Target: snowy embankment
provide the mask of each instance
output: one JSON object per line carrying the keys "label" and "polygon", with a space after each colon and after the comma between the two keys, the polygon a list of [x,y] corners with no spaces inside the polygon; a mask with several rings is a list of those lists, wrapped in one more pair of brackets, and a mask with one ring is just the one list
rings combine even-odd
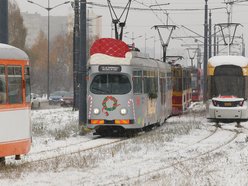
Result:
{"label": "snowy embankment", "polygon": [[32,111],[33,135],[33,143],[31,152],[20,162],[16,162],[12,159],[8,159],[6,167],[1,167],[0,174],[0,185],[61,185],[140,185],[226,185],[248,185],[248,137],[248,123],[243,123],[244,128],[239,129],[235,128],[235,123],[224,124],[222,128],[216,128],[205,119],[204,108],[200,102],[191,107],[191,112],[183,116],[172,117],[162,126],[150,132],[141,134],[136,137],[128,139],[118,138],[97,138],[90,133],[85,136],[78,136],[78,112],[74,112],[69,109],[61,109]]}

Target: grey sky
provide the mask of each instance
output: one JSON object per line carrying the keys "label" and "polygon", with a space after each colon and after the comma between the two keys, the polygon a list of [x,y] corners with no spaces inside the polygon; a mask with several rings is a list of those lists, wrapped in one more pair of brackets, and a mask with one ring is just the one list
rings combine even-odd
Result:
{"label": "grey sky", "polygon": [[[34,13],[36,12],[42,15],[47,15],[47,11],[38,6],[27,2],[27,0],[15,0],[18,4],[21,10],[21,11],[26,12],[26,11],[30,13]],[[51,15],[58,16],[68,15],[68,14],[73,12],[73,10],[70,4],[66,4],[68,5],[63,5],[58,7],[53,10],[51,10]],[[50,7],[52,7],[62,3],[68,0],[50,0]],[[45,7],[48,7],[48,1],[46,0],[32,0],[32,1],[37,3]]]}
{"label": "grey sky", "polygon": [[[141,11],[136,10],[130,12],[127,22],[127,25],[124,32],[129,32],[126,36],[131,37],[133,32],[135,37],[143,34],[143,37],[135,40],[136,46],[144,49],[145,41],[144,34],[148,37],[154,36],[158,39],[158,35],[156,31],[150,28],[155,24],[161,24],[166,22],[166,16],[163,12]],[[204,14],[204,10],[194,11],[181,11],[169,10],[169,24],[178,25],[178,29],[173,34],[173,36],[183,36],[196,35],[180,27],[180,25],[184,25],[189,28],[203,35]],[[158,3],[158,4],[171,3],[167,6],[163,6],[163,8],[174,9],[183,9],[181,8],[190,9],[204,9],[205,0],[137,0],[132,2],[132,7],[138,7],[147,8],[137,2],[143,3],[147,6]],[[244,33],[245,41],[247,41],[247,37],[246,33],[248,33],[247,29],[248,23],[247,19],[248,15],[248,3],[241,3],[243,4],[233,6],[233,22],[241,23],[244,26],[239,28],[239,34]],[[111,20],[108,8],[105,8],[89,5],[89,11],[94,11],[97,15],[102,15],[103,25],[103,37],[111,37]],[[31,13],[37,12],[43,15],[47,15],[47,11],[32,4],[26,2],[26,0],[16,0],[20,7],[21,11],[27,11]],[[227,16],[226,12],[223,8],[222,10],[216,10],[212,11],[213,21],[212,19],[213,24],[227,22]],[[73,13],[70,5],[64,5],[55,9],[51,13],[51,15],[67,15]],[[177,40],[171,40],[169,48],[178,48],[185,49],[180,44],[191,43],[194,41],[192,39],[183,41]],[[225,7],[224,0],[208,0],[209,8],[221,7]],[[128,0],[112,0],[113,5],[125,6],[125,5]],[[64,0],[50,0],[51,7],[64,2]],[[154,43],[153,39],[149,39],[146,43],[148,48],[152,49]],[[44,6],[47,6],[47,0],[32,0]],[[107,0],[91,0],[90,2],[106,4]],[[127,43],[131,43],[131,39],[125,38],[124,39]],[[157,40],[156,45],[156,49],[160,48],[160,44]],[[120,15],[120,10],[116,10],[118,15]]]}

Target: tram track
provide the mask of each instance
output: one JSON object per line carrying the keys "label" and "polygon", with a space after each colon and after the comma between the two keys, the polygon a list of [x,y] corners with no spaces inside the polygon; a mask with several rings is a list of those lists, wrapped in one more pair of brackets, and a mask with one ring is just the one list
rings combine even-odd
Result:
{"label": "tram track", "polygon": [[[146,179],[147,176],[149,181],[152,177],[153,177],[159,174],[163,174],[163,173],[166,169],[173,168],[178,165],[187,162],[192,161],[207,155],[219,150],[226,146],[230,144],[237,138],[240,133],[239,131],[235,130],[233,131],[229,131],[233,133],[232,134],[230,138],[223,142],[219,145],[215,146],[215,147],[210,149],[206,151],[193,156],[188,158],[184,158],[183,160],[176,160],[176,162],[173,162],[162,167],[140,174],[139,175],[139,176],[132,177],[130,178],[129,176],[128,183],[138,181],[136,180],[143,179],[141,180]],[[125,184],[127,181],[126,179],[118,179],[120,180],[115,180],[115,183],[121,183]],[[110,185],[114,182],[110,182],[106,184],[103,185]]]}
{"label": "tram track", "polygon": [[29,153],[28,156],[29,157],[37,155],[50,153],[59,151],[63,151],[61,150],[64,149],[74,146],[77,146],[83,143],[86,143],[91,141],[96,140],[102,137],[98,136],[96,137],[91,138],[93,139],[86,139],[75,143],[71,143],[67,145],[58,146],[58,147],[45,150],[40,151],[32,152]]}
{"label": "tram track", "polygon": [[[29,153],[28,155],[28,159],[36,159],[36,160],[33,161],[40,161],[36,158],[32,158],[32,157],[41,155],[40,156],[42,157],[41,153],[45,155],[42,155],[47,157],[47,154],[57,154],[57,156],[49,156],[50,158],[48,159],[56,158],[60,156],[64,155],[68,155],[62,152],[65,152],[68,148],[72,148],[73,146],[78,147],[83,143],[89,143],[93,141],[94,139],[94,141],[99,139],[103,139],[103,138],[98,136],[91,139],[84,141],[77,142],[62,146],[59,146],[55,148],[41,151],[38,151],[33,153]],[[157,132],[155,131],[161,127],[156,127],[156,128],[150,131],[146,131],[145,133],[140,133],[136,136],[137,138],[141,136],[143,136],[143,134],[147,135],[147,133],[153,132]],[[83,149],[83,151],[92,150],[95,148],[103,147],[101,146],[102,145],[86,149]],[[202,139],[195,143],[199,143],[199,142],[208,138],[213,135],[216,131],[215,130],[213,134],[211,134],[203,139]],[[82,151],[80,149],[79,147],[78,150],[74,150],[75,152],[72,152],[68,154],[74,154],[76,151],[77,153]],[[61,155],[59,154],[60,151],[63,154]],[[43,159],[45,160],[46,158],[40,158],[41,160]],[[59,111],[54,111],[54,113],[58,112]],[[168,153],[174,153],[172,152],[174,151],[170,152]]]}
{"label": "tram track", "polygon": [[170,151],[166,152],[169,154],[178,152],[179,150],[183,150],[187,149],[187,148],[195,145],[200,143],[205,140],[209,139],[211,137],[215,134],[216,134],[216,133],[218,129],[219,128],[215,128],[215,130],[211,131],[211,133],[207,135],[207,136],[191,144],[189,144],[186,146],[182,148]]}
{"label": "tram track", "polygon": [[[42,158],[36,159],[35,158],[33,159],[29,158],[29,159],[25,161],[25,159],[22,164],[23,165],[24,165],[32,163],[39,163],[55,159],[62,158],[76,154],[79,154],[85,152],[90,151],[107,146],[114,145],[126,140],[127,139],[119,139],[121,138],[115,139],[107,140],[106,141],[101,143],[94,146],[95,145],[90,145],[90,142],[94,141],[94,144],[96,140],[103,141],[106,139],[100,138],[98,138],[94,140],[89,140],[87,144],[85,142],[84,147],[80,147],[70,151],[71,152],[66,152],[68,149],[65,147],[64,151],[57,153],[56,152],[57,149],[54,150],[55,155],[51,155],[50,157],[46,155],[45,157],[43,156]],[[72,146],[67,146],[68,148]],[[87,147],[88,146],[90,147]]]}
{"label": "tram track", "polygon": [[[32,153],[28,155],[28,159],[26,161],[25,158],[23,164],[34,163],[42,162],[54,159],[62,158],[63,157],[68,156],[79,153],[90,151],[106,146],[117,144],[124,141],[125,140],[141,137],[150,133],[156,132],[160,127],[156,127],[155,129],[148,131],[144,133],[140,133],[136,136],[132,138],[128,138],[120,139],[121,138],[116,139],[112,142],[109,142],[102,144],[94,146],[90,145],[90,147],[86,148],[84,148],[80,147],[83,142],[84,145],[88,143],[90,144],[93,140],[94,142],[98,140],[102,141],[106,139],[98,136],[92,139],[75,143],[62,146],[52,149]],[[216,127],[210,134],[203,138],[197,141],[193,144],[191,144],[187,145],[184,149],[185,149],[190,146],[192,146],[200,142],[209,138],[215,134],[218,129]],[[74,146],[75,146],[74,150],[69,152],[68,153],[68,149],[70,149]],[[177,152],[179,149],[176,150],[167,152],[170,154],[174,152]],[[42,158],[37,158],[34,156],[39,156]],[[47,155],[50,153],[52,155]]]}

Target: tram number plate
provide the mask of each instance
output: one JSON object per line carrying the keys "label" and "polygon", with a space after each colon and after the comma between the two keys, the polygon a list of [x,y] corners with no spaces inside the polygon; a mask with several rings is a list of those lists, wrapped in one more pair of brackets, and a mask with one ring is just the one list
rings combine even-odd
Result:
{"label": "tram number plate", "polygon": [[224,102],[224,106],[231,106],[233,105],[229,102],[225,103]]}

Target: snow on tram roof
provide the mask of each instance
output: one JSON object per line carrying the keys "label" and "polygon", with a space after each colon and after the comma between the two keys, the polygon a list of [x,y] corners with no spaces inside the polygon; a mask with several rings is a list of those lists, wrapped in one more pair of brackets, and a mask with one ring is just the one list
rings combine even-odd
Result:
{"label": "snow on tram roof", "polygon": [[20,49],[10,45],[6,44],[0,43],[0,60],[2,59],[23,60],[28,60],[28,57],[26,53]]}
{"label": "snow on tram roof", "polygon": [[214,67],[222,65],[233,65],[237,66],[244,67],[248,65],[248,59],[247,57],[239,56],[213,56],[215,57],[211,57],[208,61],[209,64]]}

